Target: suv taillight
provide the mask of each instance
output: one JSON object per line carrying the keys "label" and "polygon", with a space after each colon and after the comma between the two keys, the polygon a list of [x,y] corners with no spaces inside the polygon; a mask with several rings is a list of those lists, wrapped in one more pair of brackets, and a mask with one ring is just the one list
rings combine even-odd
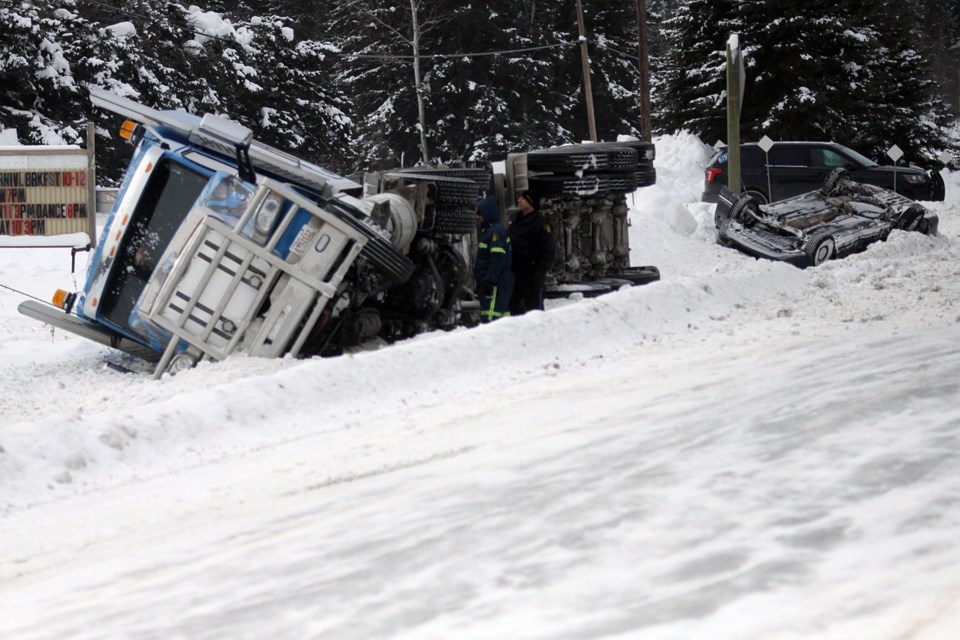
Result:
{"label": "suv taillight", "polygon": [[715,178],[716,178],[723,173],[723,169],[719,168],[708,168],[706,171],[706,182],[713,182]]}

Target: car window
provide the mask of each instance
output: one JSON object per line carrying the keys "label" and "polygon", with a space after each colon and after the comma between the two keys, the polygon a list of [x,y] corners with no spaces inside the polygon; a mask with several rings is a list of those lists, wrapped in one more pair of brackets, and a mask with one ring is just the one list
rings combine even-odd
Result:
{"label": "car window", "polygon": [[811,149],[811,158],[812,166],[816,168],[831,168],[844,167],[849,161],[847,158],[828,148],[818,147]]}
{"label": "car window", "polygon": [[771,165],[786,166],[797,166],[806,167],[810,165],[810,155],[809,150],[806,146],[792,145],[776,145],[770,150],[769,157]]}

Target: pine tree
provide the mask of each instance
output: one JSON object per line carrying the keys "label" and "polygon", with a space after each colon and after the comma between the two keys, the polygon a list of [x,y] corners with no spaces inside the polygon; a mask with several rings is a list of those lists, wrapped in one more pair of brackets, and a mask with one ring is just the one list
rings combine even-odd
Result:
{"label": "pine tree", "polygon": [[[707,141],[726,140],[726,44],[731,34],[742,32],[742,27],[737,19],[738,3],[732,0],[689,0],[679,2],[672,16],[664,21],[661,38],[670,48],[664,57],[656,62],[652,92],[655,128],[666,131],[689,130]],[[753,48],[747,47],[748,57]]]}
{"label": "pine tree", "polygon": [[740,15],[744,26],[743,45],[749,59],[745,96],[741,119],[742,139],[757,139],[765,134],[776,140],[805,139],[849,140],[854,133],[848,125],[848,118],[863,109],[864,86],[860,67],[865,56],[864,35],[851,21],[844,4],[825,0],[811,0],[798,4],[781,0],[761,0],[740,4]]}
{"label": "pine tree", "polygon": [[736,31],[746,58],[746,88],[740,123],[742,141],[767,135],[776,140],[823,139],[844,143],[879,159],[895,141],[912,161],[927,160],[949,144],[940,135],[947,122],[947,108],[927,74],[928,60],[914,44],[919,38],[913,27],[914,5],[905,0],[841,3],[813,0],[799,4],[785,0],[755,0],[731,3],[719,10],[719,2],[688,0],[679,4],[674,15],[665,22],[664,39],[674,46],[659,64],[655,98],[659,126],[667,130],[688,128],[705,140],[726,139],[725,58],[720,37]]}
{"label": "pine tree", "polygon": [[917,29],[913,21],[912,5],[905,0],[878,0],[858,17],[870,26],[872,38],[864,65],[866,80],[865,93],[865,121],[859,130],[851,132],[858,150],[880,161],[887,161],[887,151],[894,143],[904,151],[905,160],[933,166],[938,153],[951,145],[943,136],[943,130],[951,120],[950,109],[942,99],[939,85],[931,77],[928,58],[915,46]]}

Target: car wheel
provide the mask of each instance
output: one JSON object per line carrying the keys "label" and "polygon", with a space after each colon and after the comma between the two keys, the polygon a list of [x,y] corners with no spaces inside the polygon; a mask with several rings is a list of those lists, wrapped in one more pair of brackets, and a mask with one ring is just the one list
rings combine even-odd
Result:
{"label": "car wheel", "polygon": [[931,194],[930,199],[933,201],[944,201],[945,197],[945,183],[939,171],[933,170],[929,172],[931,180]]}
{"label": "car wheel", "polygon": [[826,262],[834,257],[836,249],[835,239],[826,232],[821,231],[814,234],[810,239],[805,247],[805,253],[809,260],[810,266],[818,266]]}
{"label": "car wheel", "polygon": [[835,195],[836,191],[842,182],[849,179],[849,173],[846,169],[839,167],[830,172],[826,177],[822,189],[822,193],[827,196]]}
{"label": "car wheel", "polygon": [[897,222],[897,228],[906,231],[914,231],[925,232],[923,228],[924,224],[924,210],[917,205],[912,205],[902,213]]}
{"label": "car wheel", "polygon": [[730,218],[746,227],[752,226],[756,219],[759,212],[757,201],[748,194],[739,198],[730,209]]}

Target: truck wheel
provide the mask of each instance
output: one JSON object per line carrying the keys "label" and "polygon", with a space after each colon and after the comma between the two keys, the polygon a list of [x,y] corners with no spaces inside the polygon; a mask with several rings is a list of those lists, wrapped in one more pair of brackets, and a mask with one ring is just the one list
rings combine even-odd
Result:
{"label": "truck wheel", "polygon": [[607,143],[632,148],[638,153],[638,166],[652,166],[656,156],[656,149],[654,143],[638,140],[628,140],[626,141],[620,141],[613,143]]}
{"label": "truck wheel", "polygon": [[490,169],[481,168],[459,167],[411,167],[400,170],[403,173],[412,173],[422,175],[428,175],[446,178],[466,179],[477,183],[482,191],[486,191],[488,187],[492,173]]}
{"label": "truck wheel", "polygon": [[527,152],[527,170],[550,172],[561,174],[575,174],[605,172],[627,172],[634,171],[638,163],[637,152],[629,147],[618,147],[601,144],[592,144],[588,145],[571,145],[548,149]]}
{"label": "truck wheel", "polygon": [[581,177],[575,176],[537,176],[529,178],[530,188],[535,191],[543,197],[559,197],[570,195],[585,197],[610,194],[624,194],[633,192],[637,187],[637,175],[633,173],[601,174],[586,174]]}
{"label": "truck wheel", "polygon": [[829,233],[824,231],[820,231],[813,234],[804,249],[806,255],[809,261],[809,266],[818,266],[833,258],[835,253],[836,247],[835,241]]}
{"label": "truck wheel", "polygon": [[655,185],[657,176],[655,167],[644,167],[642,166],[637,168],[636,174],[637,176],[637,187],[643,187]]}
{"label": "truck wheel", "polygon": [[586,298],[596,297],[614,291],[611,285],[598,282],[580,282],[578,283],[569,283],[553,285],[549,285],[544,288],[544,299],[558,299],[567,298],[573,295],[579,294]]}
{"label": "truck wheel", "polygon": [[386,175],[393,177],[397,177],[405,180],[427,182],[433,183],[436,187],[436,205],[463,205],[474,207],[479,199],[480,185],[472,179],[451,177],[423,172],[392,172]]}
{"label": "truck wheel", "polygon": [[477,225],[476,214],[474,208],[461,207],[444,207],[442,208],[437,208],[434,213],[434,221],[432,231],[446,234],[461,235],[472,232],[476,229]]}
{"label": "truck wheel", "polygon": [[641,285],[651,283],[660,280],[660,273],[658,267],[652,266],[639,266],[626,268],[621,272],[613,275],[614,278],[626,280],[635,285]]}

